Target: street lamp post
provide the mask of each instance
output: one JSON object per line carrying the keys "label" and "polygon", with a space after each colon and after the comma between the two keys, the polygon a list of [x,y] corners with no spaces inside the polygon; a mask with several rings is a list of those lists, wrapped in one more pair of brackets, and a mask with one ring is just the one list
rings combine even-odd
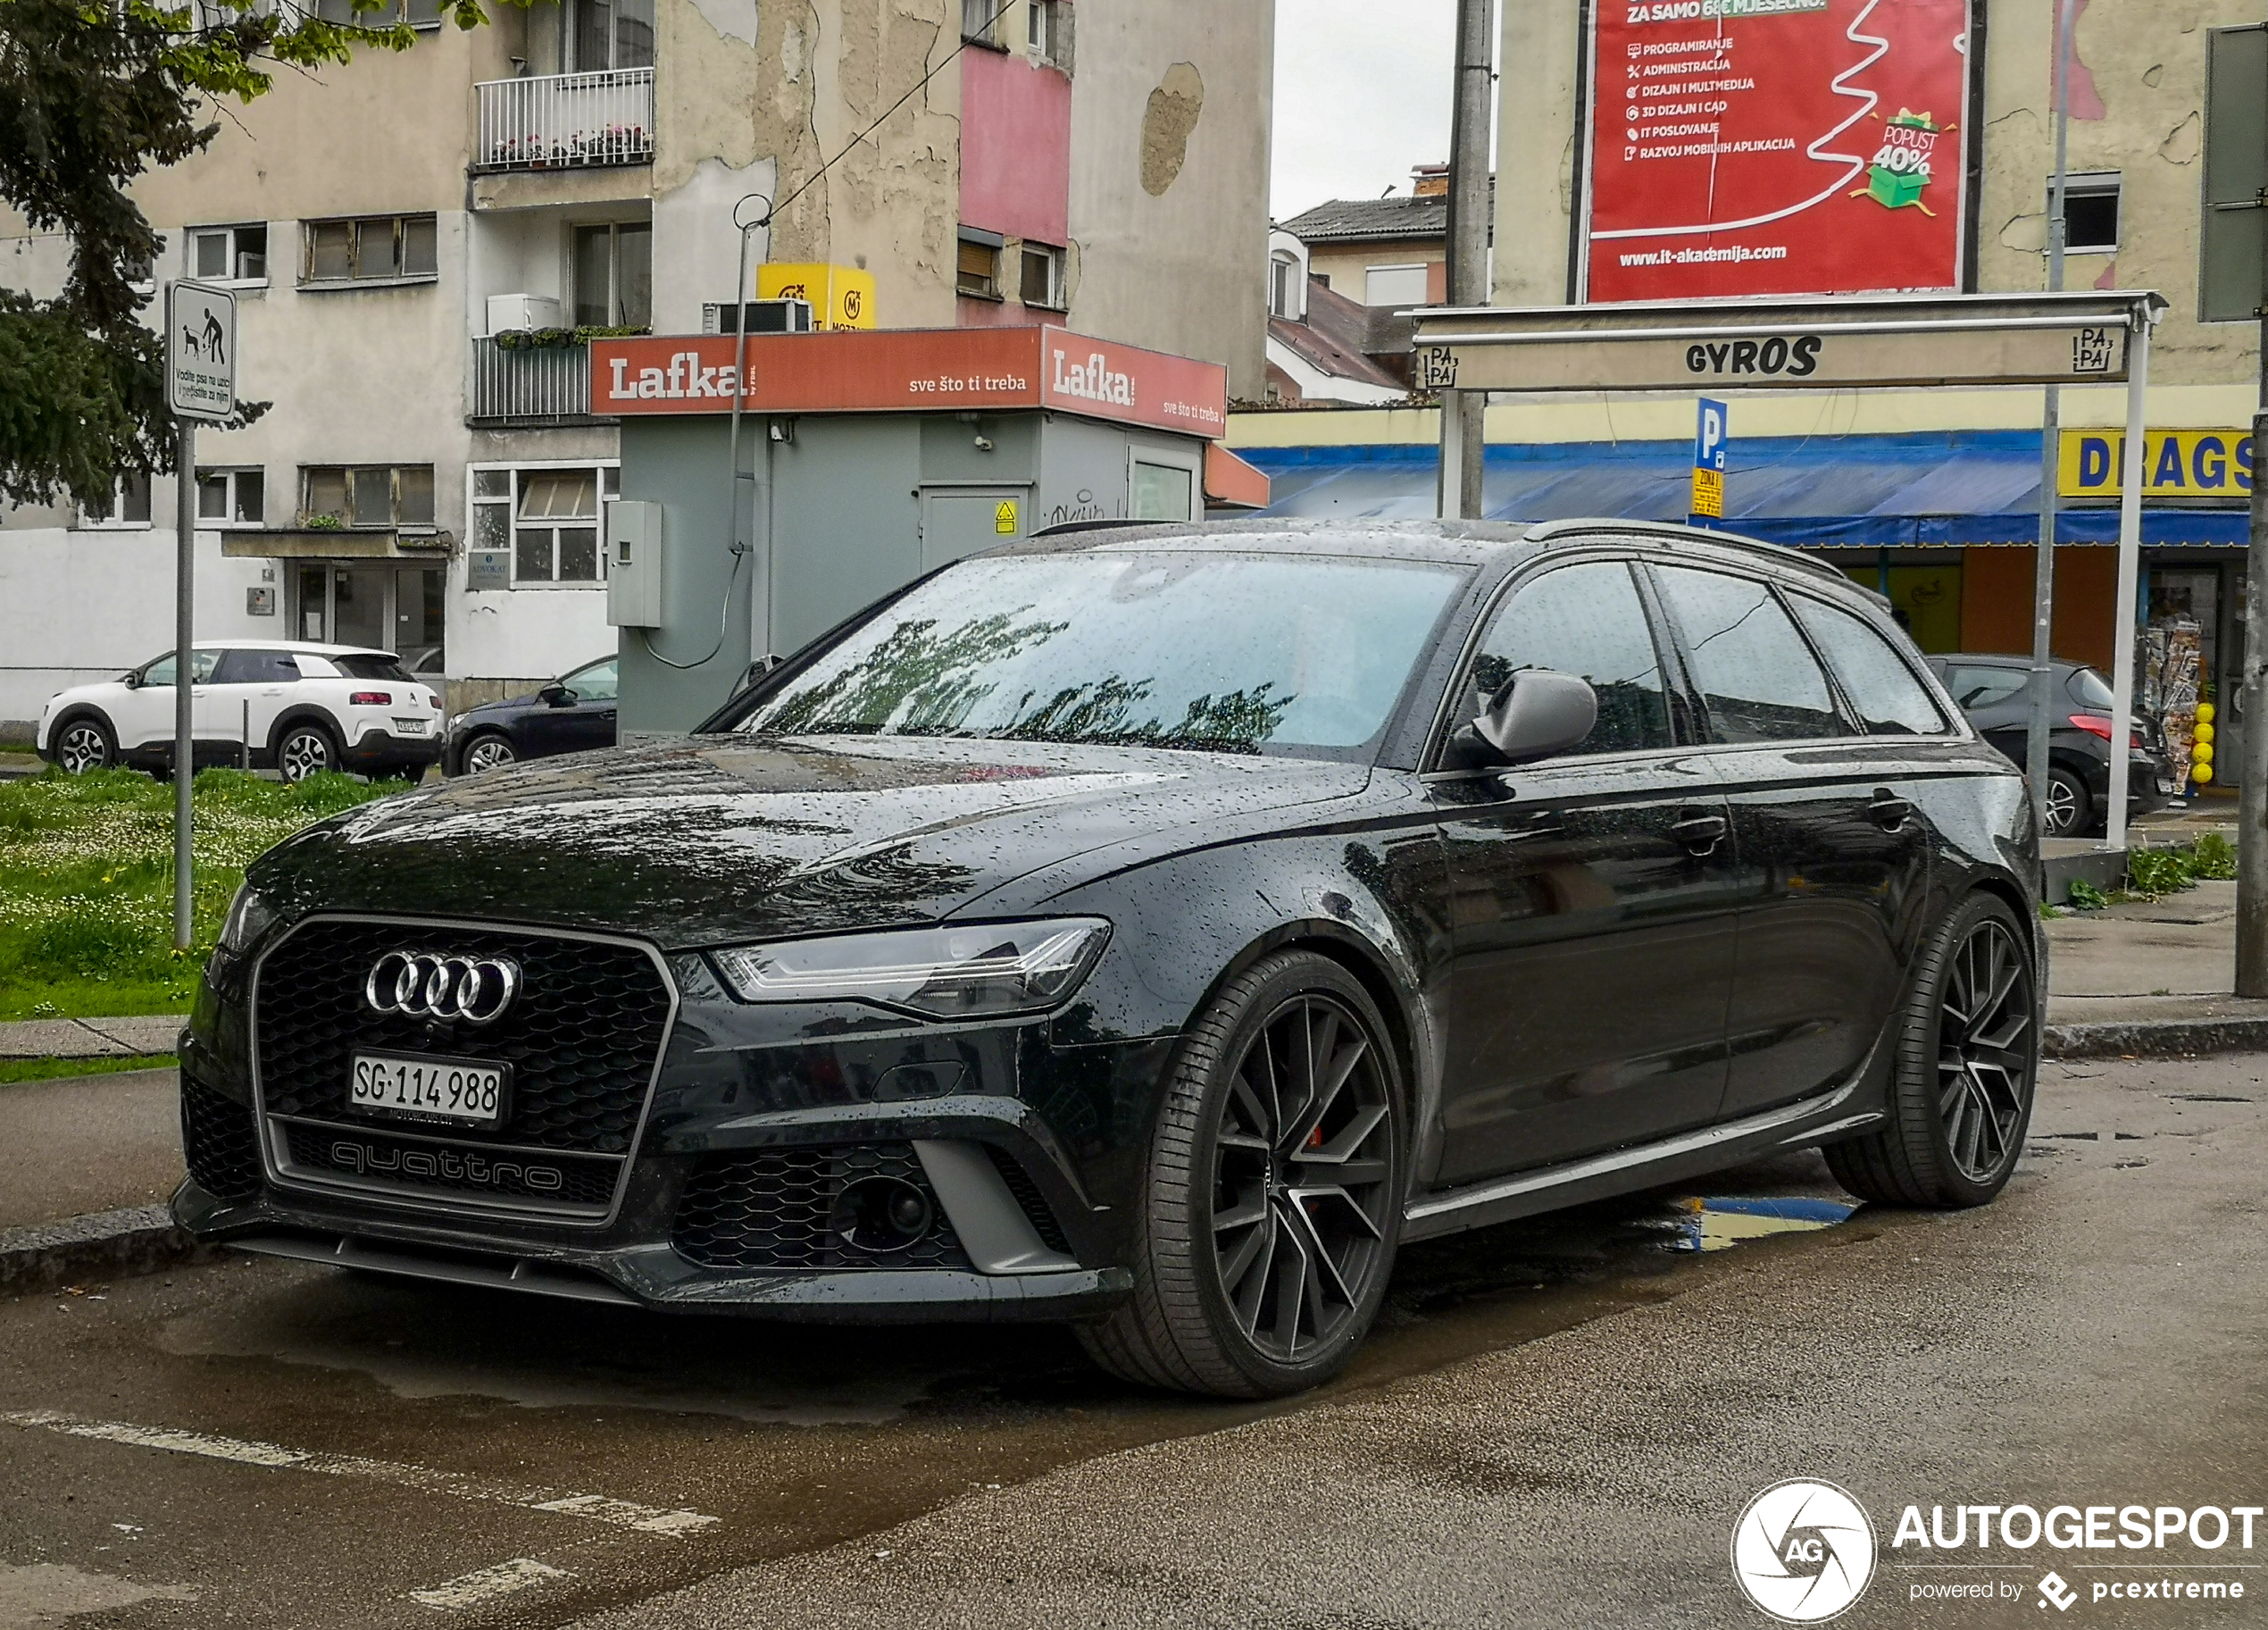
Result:
{"label": "street lamp post", "polygon": [[[2263,480],[2261,450],[2268,447],[2268,242],[2264,242],[2262,255],[2260,390],[2253,425],[2254,468],[2251,494],[2242,683],[2242,769],[2239,790],[2239,875],[2235,993],[2240,997],[2268,998],[2268,482]],[[2264,238],[2268,240],[2268,207],[2259,211]],[[2268,79],[2264,79],[2263,95],[2268,97]]]}

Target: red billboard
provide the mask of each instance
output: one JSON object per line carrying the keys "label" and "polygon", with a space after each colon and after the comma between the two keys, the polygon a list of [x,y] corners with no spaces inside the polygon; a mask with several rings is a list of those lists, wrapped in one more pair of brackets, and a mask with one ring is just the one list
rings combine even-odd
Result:
{"label": "red billboard", "polygon": [[1963,235],[1969,76],[1967,0],[1597,0],[1591,37],[1591,142],[1585,200],[1585,299],[1600,302],[1958,289]]}

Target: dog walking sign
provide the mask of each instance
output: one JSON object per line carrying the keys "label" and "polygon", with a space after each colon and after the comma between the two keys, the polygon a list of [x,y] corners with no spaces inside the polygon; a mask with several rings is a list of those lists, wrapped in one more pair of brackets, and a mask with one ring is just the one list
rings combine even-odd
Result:
{"label": "dog walking sign", "polygon": [[179,418],[222,422],[230,417],[236,409],[237,322],[234,296],[230,291],[180,280],[172,284],[167,322],[166,368],[169,408]]}

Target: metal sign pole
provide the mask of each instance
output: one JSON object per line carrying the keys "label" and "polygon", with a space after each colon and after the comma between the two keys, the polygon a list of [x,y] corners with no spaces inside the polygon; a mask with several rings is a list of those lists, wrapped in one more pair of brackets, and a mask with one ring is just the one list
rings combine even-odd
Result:
{"label": "metal sign pole", "polygon": [[2130,339],[2131,356],[2129,379],[2127,440],[2124,449],[2115,613],[2109,799],[2105,834],[2109,848],[2114,851],[2125,848],[2131,761],[2130,739],[2132,728],[2142,493],[2145,477],[2146,402],[2152,323],[2147,314],[2137,313]]}
{"label": "metal sign pole", "polygon": [[196,421],[185,417],[177,421],[177,563],[173,768],[174,788],[174,874],[173,944],[177,952],[190,949],[193,935],[192,844],[192,798],[194,775],[193,606],[194,541],[196,514]]}
{"label": "metal sign pole", "polygon": [[[2033,656],[2027,740],[2026,773],[2039,830],[2046,834],[2049,805],[2054,580],[2060,477],[2060,389],[2051,383],[2044,392],[2039,542],[2036,557]],[[2050,293],[2064,289],[2068,227],[2066,218],[2069,113],[2067,95],[2074,20],[2072,0],[2058,0],[2053,92],[2055,125],[2055,167],[2048,220],[2047,285]]]}
{"label": "metal sign pole", "polygon": [[[2239,788],[2239,876],[2235,992],[2239,997],[2268,998],[2268,481],[2264,481],[2262,448],[2268,448],[2268,244],[2264,244],[2260,299],[2260,394],[2253,430],[2254,456],[2240,694],[2241,774]],[[2268,235],[2268,209],[2263,209],[2261,230]]]}

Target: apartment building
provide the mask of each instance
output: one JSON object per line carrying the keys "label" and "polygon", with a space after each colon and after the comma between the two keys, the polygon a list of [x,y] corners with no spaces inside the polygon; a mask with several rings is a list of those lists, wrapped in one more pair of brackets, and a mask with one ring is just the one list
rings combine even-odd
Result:
{"label": "apartment building", "polygon": [[[198,442],[199,627],[210,632],[371,642],[446,681],[453,707],[524,689],[613,647],[597,544],[602,505],[616,488],[617,428],[589,402],[587,342],[591,331],[696,332],[729,325],[745,234],[751,297],[808,297],[818,324],[910,329],[1040,322],[1227,364],[1238,394],[1262,390],[1272,6],[1152,0],[539,0],[470,32],[438,25],[425,0],[398,0],[417,44],[311,76],[279,74],[272,93],[229,117],[204,155],[146,179],[136,197],[166,241],[153,284],[183,274],[229,283],[238,295],[241,395],[272,404],[256,424]],[[0,721],[34,717],[46,693],[145,658],[170,643],[173,483],[124,480],[106,514],[17,510],[0,520]],[[42,292],[60,278],[62,245],[0,229],[0,279]]]}

